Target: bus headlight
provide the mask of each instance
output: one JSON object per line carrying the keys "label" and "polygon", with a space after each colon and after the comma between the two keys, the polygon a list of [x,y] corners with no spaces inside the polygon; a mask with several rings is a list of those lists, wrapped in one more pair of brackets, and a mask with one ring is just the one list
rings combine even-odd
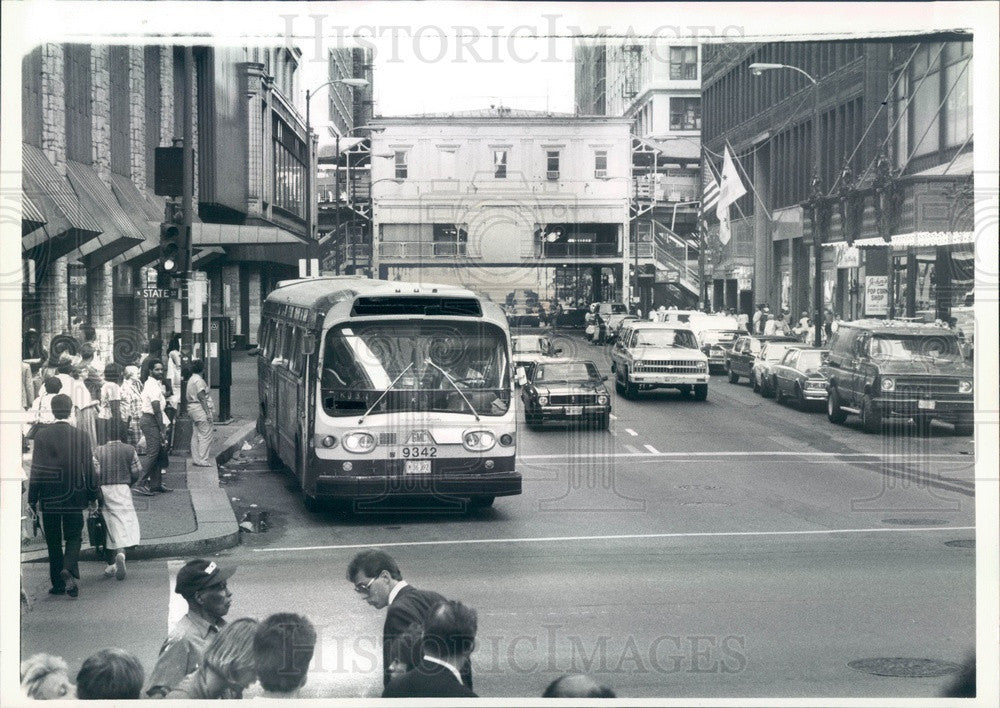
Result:
{"label": "bus headlight", "polygon": [[346,450],[353,453],[365,453],[370,452],[376,448],[376,442],[374,436],[366,432],[353,432],[343,438],[343,445]]}
{"label": "bus headlight", "polygon": [[958,392],[963,394],[972,393],[973,389],[973,382],[970,380],[960,380],[959,383]]}
{"label": "bus headlight", "polygon": [[895,383],[894,379],[890,378],[883,378],[881,381],[881,390],[885,392],[891,392],[895,390]]}
{"label": "bus headlight", "polygon": [[544,406],[548,404],[549,400],[547,396],[539,396],[537,400],[540,406]]}
{"label": "bus headlight", "polygon": [[495,446],[496,442],[496,438],[491,432],[485,431],[469,431],[463,434],[463,445],[467,450],[475,452],[487,451]]}
{"label": "bus headlight", "polygon": [[513,444],[514,440],[512,434],[506,434],[501,435],[499,439],[500,444],[504,446],[509,446]]}

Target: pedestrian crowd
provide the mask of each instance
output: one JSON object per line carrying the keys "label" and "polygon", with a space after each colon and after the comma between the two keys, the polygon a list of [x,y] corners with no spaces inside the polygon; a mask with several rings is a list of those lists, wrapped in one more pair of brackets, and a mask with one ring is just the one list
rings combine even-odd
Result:
{"label": "pedestrian crowd", "polygon": [[[148,698],[191,700],[208,699],[273,698],[298,698],[307,681],[318,638],[314,625],[304,615],[279,611],[260,621],[247,617],[226,621],[234,596],[228,585],[237,568],[201,558],[186,562],[177,573],[174,591],[185,599],[188,611],[171,627],[149,674],[133,654],[118,648],[103,648],[84,661],[73,683],[65,660],[45,653],[32,655],[21,664],[21,690],[32,699],[72,698],[122,700]],[[470,657],[476,649],[477,611],[463,603],[407,583],[394,559],[382,550],[370,549],[358,553],[347,566],[347,579],[364,601],[375,610],[386,610],[382,634],[383,670],[381,696],[388,698],[475,698]],[[542,697],[615,698],[614,690],[583,674],[564,674],[542,689]]]}
{"label": "pedestrian crowd", "polygon": [[[83,324],[79,339],[64,334],[54,338],[47,352],[33,328],[25,333],[22,355],[22,405],[26,413],[23,450],[32,454],[27,489],[27,506],[36,531],[41,530],[47,545],[52,595],[79,596],[79,559],[86,513],[90,542],[104,552],[105,576],[126,579],[126,552],[140,543],[141,529],[131,495],[150,497],[173,491],[162,480],[169,463],[177,415],[185,408],[192,418],[192,465],[209,467],[214,415],[202,361],[185,362],[178,334],[171,338],[165,363],[160,359],[162,342],[151,338],[148,350],[127,365],[103,359],[97,347],[94,329]],[[102,529],[103,544],[94,535]]]}

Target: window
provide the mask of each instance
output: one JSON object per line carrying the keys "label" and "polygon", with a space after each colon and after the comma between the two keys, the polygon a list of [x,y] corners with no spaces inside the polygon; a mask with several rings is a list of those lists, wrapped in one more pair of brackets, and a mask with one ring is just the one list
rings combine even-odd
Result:
{"label": "window", "polygon": [[129,62],[129,48],[124,46],[113,46],[109,48],[110,110],[110,167],[114,173],[131,178],[130,111]]}
{"label": "window", "polygon": [[398,150],[394,152],[395,168],[395,179],[408,179],[408,153],[404,150]]}
{"label": "window", "polygon": [[560,152],[557,150],[546,150],[546,172],[547,179],[553,180],[559,178],[560,166]]}
{"label": "window", "polygon": [[441,148],[439,151],[439,174],[442,179],[456,179],[457,175],[457,151],[453,148]]}
{"label": "window", "polygon": [[494,176],[498,179],[505,179],[507,176],[507,161],[508,157],[507,150],[494,150],[493,154],[494,166]]}
{"label": "window", "polygon": [[89,165],[92,161],[91,119],[91,87],[90,44],[66,44],[64,51],[64,97],[66,136],[66,158]]}
{"label": "window", "polygon": [[671,47],[670,52],[670,80],[697,80],[697,47]]}
{"label": "window", "polygon": [[955,42],[946,44],[944,54],[945,65],[943,91],[948,96],[944,111],[945,147],[961,146],[972,133],[972,87],[970,81],[972,42]]}
{"label": "window", "polygon": [[305,144],[294,133],[291,128],[274,115],[273,128],[273,141],[274,159],[273,206],[299,218],[305,218],[305,183],[307,158]]}
{"label": "window", "polygon": [[[941,99],[940,88],[941,75],[938,54],[941,45],[929,44],[921,47],[914,59],[913,71],[911,75],[914,90],[911,108],[912,133],[910,151],[916,156],[939,151],[940,146],[938,105]],[[928,68],[928,62],[934,60],[926,77],[921,84],[921,79]]]}
{"label": "window", "polygon": [[433,224],[433,256],[465,256],[467,251],[468,232],[459,225],[449,224]]}
{"label": "window", "polygon": [[607,150],[596,150],[594,154],[595,177],[600,178],[607,177],[608,171],[608,155]]}
{"label": "window", "polygon": [[696,97],[690,97],[686,98],[670,98],[670,130],[700,130],[701,126],[701,99]]}

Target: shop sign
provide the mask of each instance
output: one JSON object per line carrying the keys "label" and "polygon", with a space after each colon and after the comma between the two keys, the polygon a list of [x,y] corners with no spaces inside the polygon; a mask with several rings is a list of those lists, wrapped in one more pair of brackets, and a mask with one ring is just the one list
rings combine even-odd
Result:
{"label": "shop sign", "polygon": [[888,303],[889,290],[888,289],[888,276],[880,275],[865,277],[865,315],[887,316],[889,312]]}
{"label": "shop sign", "polygon": [[850,246],[845,243],[838,243],[835,245],[836,251],[836,266],[838,269],[847,268],[856,268],[860,266],[860,249],[856,246]]}

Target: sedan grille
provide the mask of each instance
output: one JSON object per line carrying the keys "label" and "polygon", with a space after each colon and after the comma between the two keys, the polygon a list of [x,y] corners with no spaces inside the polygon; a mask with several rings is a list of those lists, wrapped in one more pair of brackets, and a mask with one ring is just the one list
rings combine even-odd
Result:
{"label": "sedan grille", "polygon": [[637,362],[635,366],[635,371],[639,372],[654,373],[699,373],[703,371],[700,362],[684,360],[648,360]]}
{"label": "sedan grille", "polygon": [[587,405],[596,404],[596,394],[573,394],[571,395],[551,395],[549,399],[551,405]]}

